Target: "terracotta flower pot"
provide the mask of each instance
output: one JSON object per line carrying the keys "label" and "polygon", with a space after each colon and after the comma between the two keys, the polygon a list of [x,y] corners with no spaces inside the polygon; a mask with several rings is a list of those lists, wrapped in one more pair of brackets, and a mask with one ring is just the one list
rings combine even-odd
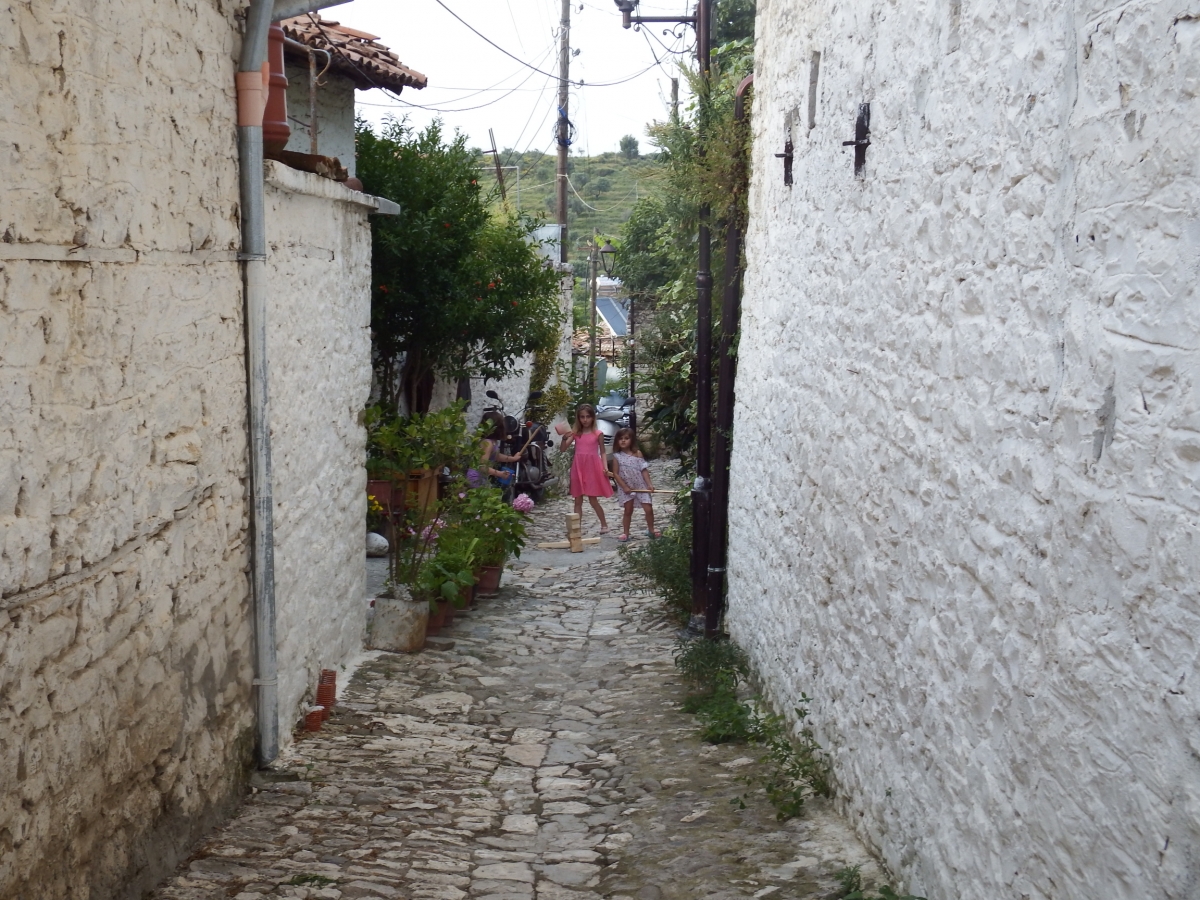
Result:
{"label": "terracotta flower pot", "polygon": [[439,608],[443,610],[445,627],[449,627],[453,623],[455,611],[454,605],[450,602],[446,600],[438,601]]}
{"label": "terracotta flower pot", "polygon": [[436,634],[446,625],[445,612],[441,603],[432,603],[430,607],[429,621],[427,627],[427,634]]}
{"label": "terracotta flower pot", "polygon": [[462,604],[461,609],[470,608],[473,602],[474,596],[474,585],[461,587],[459,597]]}
{"label": "terracotta flower pot", "polygon": [[335,703],[336,693],[336,686],[332,683],[320,683],[317,689],[316,696],[316,705],[323,707],[323,716],[327,720]]}
{"label": "terracotta flower pot", "polygon": [[479,597],[492,597],[498,593],[501,579],[502,567],[498,565],[490,566],[486,565],[481,567],[476,588]]}

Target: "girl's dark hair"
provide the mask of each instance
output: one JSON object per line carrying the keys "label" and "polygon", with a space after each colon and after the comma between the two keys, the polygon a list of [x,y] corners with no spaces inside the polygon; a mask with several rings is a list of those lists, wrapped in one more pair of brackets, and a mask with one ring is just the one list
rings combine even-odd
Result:
{"label": "girl's dark hair", "polygon": [[634,430],[628,427],[625,427],[618,430],[615,434],[613,440],[613,451],[618,452],[620,444],[626,436],[630,439],[630,452],[635,455],[642,456]]}
{"label": "girl's dark hair", "polygon": [[504,429],[504,421],[501,415],[497,411],[491,410],[484,413],[481,417],[480,424],[491,423],[491,427],[485,436],[487,439],[496,440],[503,440],[505,436]]}
{"label": "girl's dark hair", "polygon": [[595,407],[588,403],[582,403],[577,406],[575,420],[573,424],[573,433],[577,436],[582,434],[579,418],[581,413],[585,412],[589,413],[592,418],[592,430],[596,430],[597,426]]}

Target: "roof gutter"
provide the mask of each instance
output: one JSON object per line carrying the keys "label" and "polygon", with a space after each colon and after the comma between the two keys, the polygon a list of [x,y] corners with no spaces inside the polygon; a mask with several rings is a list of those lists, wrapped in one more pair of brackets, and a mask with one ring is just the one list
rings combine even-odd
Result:
{"label": "roof gutter", "polygon": [[274,0],[271,16],[271,21],[278,21],[305,13],[340,5],[350,2],[350,0]]}

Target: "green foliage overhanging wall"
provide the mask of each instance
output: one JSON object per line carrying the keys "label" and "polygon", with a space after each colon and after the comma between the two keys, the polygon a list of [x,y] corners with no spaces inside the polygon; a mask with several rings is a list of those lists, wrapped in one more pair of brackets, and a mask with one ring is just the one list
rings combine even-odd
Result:
{"label": "green foliage overhanging wall", "polygon": [[683,70],[696,99],[677,119],[652,125],[649,133],[669,174],[661,188],[638,203],[624,228],[616,272],[638,305],[641,386],[653,397],[646,417],[667,448],[688,461],[694,449],[696,413],[695,377],[696,273],[698,258],[697,232],[701,205],[711,208],[714,321],[718,323],[724,273],[723,226],[733,218],[744,226],[748,129],[734,123],[734,101],[737,85],[753,68],[753,0],[725,0],[715,5],[715,34],[729,39],[712,51],[712,83],[707,85],[694,70]]}
{"label": "green foliage overhanging wall", "polygon": [[435,375],[455,380],[471,376],[498,379],[511,372],[522,355],[557,346],[561,325],[557,274],[526,238],[539,223],[531,218],[488,210],[488,198],[478,184],[477,159],[460,134],[446,141],[439,121],[417,133],[403,121],[391,120],[376,133],[360,120],[357,124],[357,173],[367,192],[397,202],[400,215],[372,217],[372,322],[374,361],[383,403],[396,406],[398,385],[409,411],[427,411]]}

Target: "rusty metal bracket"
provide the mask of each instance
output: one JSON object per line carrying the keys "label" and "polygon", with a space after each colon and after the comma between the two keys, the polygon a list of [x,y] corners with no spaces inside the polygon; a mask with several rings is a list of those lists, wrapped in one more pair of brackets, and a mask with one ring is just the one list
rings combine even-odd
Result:
{"label": "rusty metal bracket", "polygon": [[854,168],[855,177],[864,177],[867,149],[871,144],[870,137],[870,103],[864,103],[859,105],[855,128],[855,139],[850,141],[843,141],[842,146],[851,146],[855,147]]}
{"label": "rusty metal bracket", "polygon": [[793,184],[793,172],[794,146],[790,137],[785,141],[784,152],[775,154],[775,158],[782,158],[784,162],[783,180],[785,185],[791,187]]}

